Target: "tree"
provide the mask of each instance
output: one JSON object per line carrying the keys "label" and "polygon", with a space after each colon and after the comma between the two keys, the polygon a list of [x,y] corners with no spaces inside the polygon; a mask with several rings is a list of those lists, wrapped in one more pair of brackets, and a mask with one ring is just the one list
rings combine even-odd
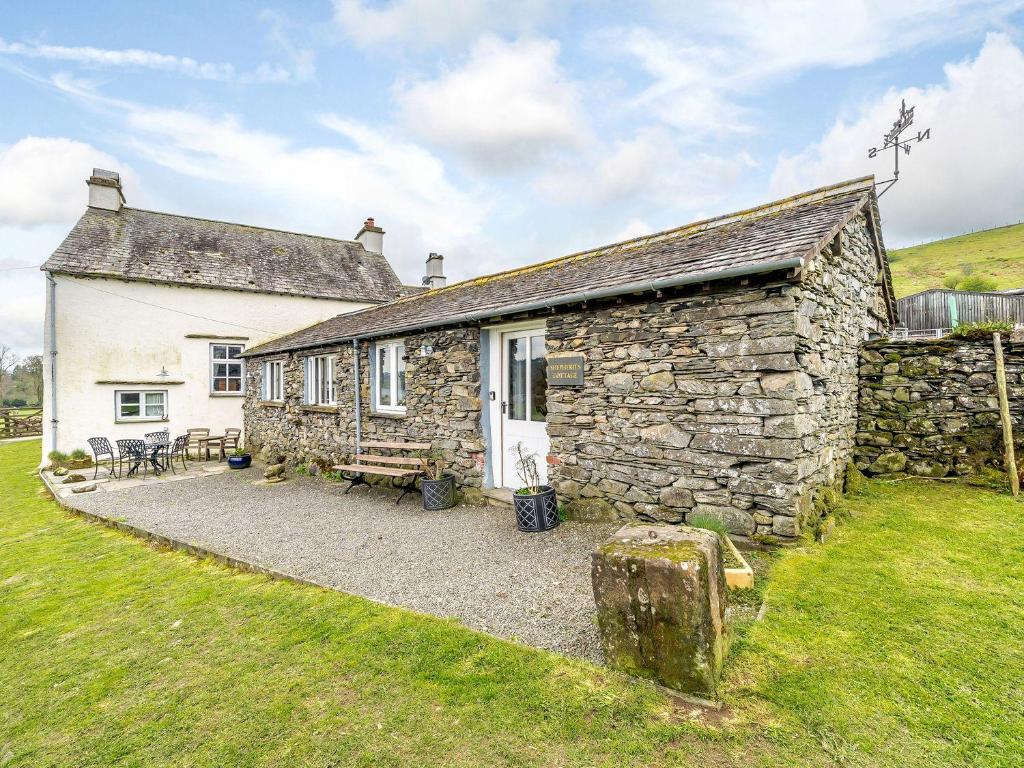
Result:
{"label": "tree", "polygon": [[32,402],[41,405],[43,396],[43,361],[41,355],[30,355],[24,359],[15,371],[14,378],[18,380],[20,387]]}
{"label": "tree", "polygon": [[12,349],[5,344],[0,343],[0,400],[6,394],[7,388],[12,376],[13,371],[18,361],[18,356]]}

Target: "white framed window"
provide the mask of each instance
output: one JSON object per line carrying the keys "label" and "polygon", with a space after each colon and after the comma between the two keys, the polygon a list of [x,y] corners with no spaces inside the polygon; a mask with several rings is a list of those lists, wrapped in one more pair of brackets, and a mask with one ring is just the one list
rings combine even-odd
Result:
{"label": "white framed window", "polygon": [[240,357],[245,345],[231,344],[210,344],[210,367],[211,381],[210,390],[212,394],[240,395],[244,393],[244,360]]}
{"label": "white framed window", "polygon": [[115,390],[115,421],[145,421],[166,420],[168,411],[167,404],[168,399],[166,390],[153,391],[137,390]]}
{"label": "white framed window", "polygon": [[284,368],[283,361],[268,361],[263,363],[262,388],[261,396],[264,401],[277,401],[279,402],[284,400]]}
{"label": "white framed window", "polygon": [[305,358],[305,391],[304,402],[313,405],[333,406],[337,404],[335,386],[335,367],[336,359],[333,354]]}
{"label": "white framed window", "polygon": [[405,372],[406,366],[404,340],[378,343],[376,347],[374,399],[375,410],[385,412],[404,413],[406,404],[406,391]]}

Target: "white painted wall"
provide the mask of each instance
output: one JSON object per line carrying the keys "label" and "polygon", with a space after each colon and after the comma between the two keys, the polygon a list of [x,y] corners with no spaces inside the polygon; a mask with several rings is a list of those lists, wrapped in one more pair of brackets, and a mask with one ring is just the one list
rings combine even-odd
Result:
{"label": "white painted wall", "polygon": [[[50,316],[53,311],[48,290],[44,342],[44,401],[42,462],[54,447],[67,453],[76,448],[88,449],[87,437],[104,436],[111,440],[143,436],[147,432],[168,428],[173,438],[191,427],[209,427],[215,434],[228,427],[243,427],[241,395],[211,395],[210,343],[240,343],[249,348],[268,339],[303,328],[342,313],[368,306],[354,302],[55,275],[57,435],[54,446],[51,427]],[[116,389],[163,390],[168,391],[168,421],[118,423],[115,418],[115,393]],[[96,382],[154,380],[164,367],[169,381],[184,381],[180,384],[115,385]],[[188,333],[237,337],[237,341],[187,338]]]}

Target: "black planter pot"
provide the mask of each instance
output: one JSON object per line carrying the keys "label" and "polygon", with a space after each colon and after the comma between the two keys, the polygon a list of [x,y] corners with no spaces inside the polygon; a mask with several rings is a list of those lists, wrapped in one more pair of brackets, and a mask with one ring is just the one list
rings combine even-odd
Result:
{"label": "black planter pot", "polygon": [[433,511],[446,509],[455,506],[455,476],[446,473],[438,480],[422,479],[422,489],[423,509]]}
{"label": "black planter pot", "polygon": [[518,530],[525,532],[539,532],[551,529],[558,525],[559,521],[557,500],[555,490],[549,486],[540,486],[540,492],[536,494],[527,494],[513,493],[513,499]]}
{"label": "black planter pot", "polygon": [[252,459],[251,454],[247,454],[240,456],[228,456],[228,464],[231,469],[243,469],[247,468],[251,465]]}

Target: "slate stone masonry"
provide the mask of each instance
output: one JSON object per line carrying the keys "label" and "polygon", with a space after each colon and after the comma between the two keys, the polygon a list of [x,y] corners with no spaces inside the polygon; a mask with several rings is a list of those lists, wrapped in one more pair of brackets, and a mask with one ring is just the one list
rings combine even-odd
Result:
{"label": "slate stone masonry", "polygon": [[[858,347],[868,335],[884,329],[886,321],[880,286],[884,274],[866,218],[857,214],[799,276],[780,273],[692,286],[656,296],[637,296],[543,311],[549,363],[565,356],[583,356],[583,385],[547,389],[548,476],[571,515],[581,518],[630,519],[679,524],[700,514],[722,520],[734,535],[785,540],[798,535],[813,513],[817,490],[841,482],[842,469],[853,453],[856,430]],[[473,496],[485,481],[479,327],[454,327],[406,336],[408,402],[405,416],[373,413],[370,403],[368,342],[360,342],[363,439],[427,439],[441,450],[462,487]],[[353,453],[354,415],[351,344],[287,353],[285,404],[259,403],[261,359],[250,363],[245,414],[249,443],[306,463],[337,464]],[[336,351],[338,408],[313,408],[301,405],[303,356]]]}
{"label": "slate stone masonry", "polygon": [[[1003,467],[1003,448],[996,383],[994,352],[992,341],[973,342],[945,339],[921,341],[879,341],[865,345],[860,354],[860,410],[854,463],[870,476],[902,473],[932,477],[971,476]],[[1019,426],[1024,415],[1024,347],[1004,341],[1004,355],[1012,422]],[[1020,428],[1014,438],[1021,451]]]}
{"label": "slate stone masonry", "polygon": [[[462,328],[405,336],[408,360],[406,371],[406,414],[376,413],[372,406],[370,383],[370,343],[360,343],[360,369],[361,431],[364,440],[404,440],[432,442],[463,489],[479,489],[483,481],[484,449],[480,422],[479,328]],[[260,402],[262,359],[248,364],[247,394],[244,411],[247,440],[254,449],[284,455],[294,462],[317,464],[326,467],[349,460],[355,451],[355,413],[352,374],[353,351],[350,343],[265,358],[286,360],[284,404]],[[335,354],[337,408],[303,405],[303,358],[317,354]],[[431,348],[430,355],[419,356],[420,348]]]}

